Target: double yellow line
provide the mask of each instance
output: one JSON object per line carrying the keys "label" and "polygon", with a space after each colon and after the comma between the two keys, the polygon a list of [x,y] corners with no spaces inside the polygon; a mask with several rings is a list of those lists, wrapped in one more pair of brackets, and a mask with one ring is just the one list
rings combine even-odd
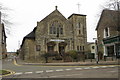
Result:
{"label": "double yellow line", "polygon": [[[42,66],[47,67],[83,67],[90,66],[88,67],[100,66],[120,66],[120,65],[101,65],[97,64],[99,65],[89,65],[83,66],[85,65],[81,66],[83,65],[77,66],[60,66],[62,65],[58,66],[60,65],[55,66],[53,65],[54,66],[50,65],[52,66],[46,65],[28,65],[30,66],[34,66],[38,67]],[[24,66],[22,65],[17,64],[16,60],[14,58],[14,65],[19,66]]]}
{"label": "double yellow line", "polygon": [[14,58],[14,62],[13,60],[14,65],[19,66],[23,66],[18,64],[17,63],[15,59]]}

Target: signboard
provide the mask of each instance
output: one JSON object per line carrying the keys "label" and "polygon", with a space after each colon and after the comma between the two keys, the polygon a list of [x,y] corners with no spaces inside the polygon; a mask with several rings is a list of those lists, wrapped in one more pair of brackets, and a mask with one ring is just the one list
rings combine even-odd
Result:
{"label": "signboard", "polygon": [[49,40],[51,41],[60,42],[64,42],[66,40],[54,39]]}

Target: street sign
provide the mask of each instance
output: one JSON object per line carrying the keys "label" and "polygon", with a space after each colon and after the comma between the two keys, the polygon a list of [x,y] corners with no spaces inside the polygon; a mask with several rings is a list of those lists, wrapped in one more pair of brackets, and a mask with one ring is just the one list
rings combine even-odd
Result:
{"label": "street sign", "polygon": [[64,42],[66,40],[54,39],[49,40],[51,41],[60,42]]}

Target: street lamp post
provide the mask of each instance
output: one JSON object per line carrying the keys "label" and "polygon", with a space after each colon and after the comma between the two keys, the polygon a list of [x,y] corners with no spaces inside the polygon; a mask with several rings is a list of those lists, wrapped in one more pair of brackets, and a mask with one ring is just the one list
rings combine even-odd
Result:
{"label": "street lamp post", "polygon": [[95,40],[96,48],[96,63],[98,64],[99,61],[98,50],[97,40]]}
{"label": "street lamp post", "polygon": [[97,38],[93,38],[94,41],[95,39],[95,48],[96,60],[97,65],[99,62],[98,49],[98,42]]}

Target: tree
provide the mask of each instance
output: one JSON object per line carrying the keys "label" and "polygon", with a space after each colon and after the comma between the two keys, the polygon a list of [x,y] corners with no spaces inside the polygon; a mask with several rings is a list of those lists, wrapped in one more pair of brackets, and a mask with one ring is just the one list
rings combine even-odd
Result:
{"label": "tree", "polygon": [[119,27],[116,29],[120,31],[120,1],[118,0],[109,0],[109,2],[107,2],[107,4],[102,8],[105,10],[113,10],[117,12],[111,13],[108,14],[109,17],[113,17],[112,21],[111,21],[114,25],[115,26]]}
{"label": "tree", "polygon": [[106,8],[106,9],[115,10],[120,10],[120,1],[118,0],[111,0],[107,3]]}
{"label": "tree", "polygon": [[9,20],[10,17],[9,16],[8,11],[12,10],[6,7],[4,7],[0,2],[0,6],[1,18],[1,22],[4,23],[5,28],[7,33],[9,34],[10,32],[10,25],[12,25],[12,24]]}

